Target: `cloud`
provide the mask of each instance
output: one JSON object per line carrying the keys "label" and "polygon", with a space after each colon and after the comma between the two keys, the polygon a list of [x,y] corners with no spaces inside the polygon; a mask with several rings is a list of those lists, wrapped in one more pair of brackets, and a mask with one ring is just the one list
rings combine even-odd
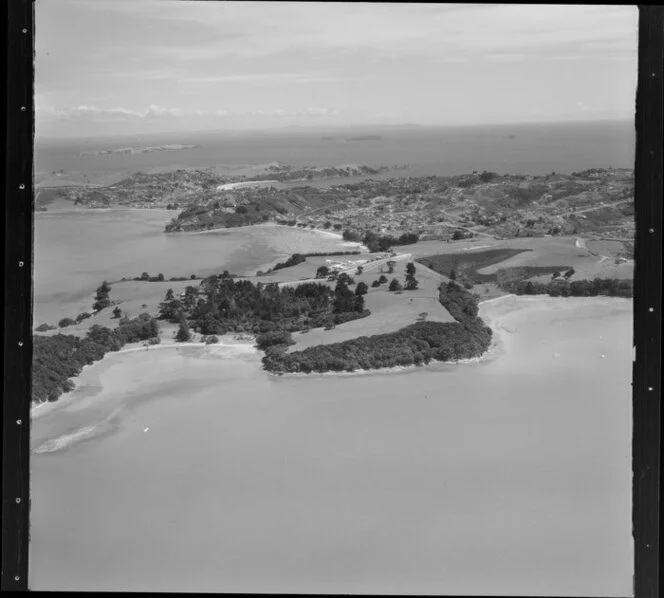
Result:
{"label": "cloud", "polygon": [[164,2],[157,18],[194,21],[217,32],[214,41],[196,46],[171,43],[153,47],[155,54],[186,62],[213,57],[234,56],[253,57],[306,52],[312,53],[373,54],[381,56],[402,55],[419,55],[437,58],[448,56],[475,56],[496,52],[534,55],[564,46],[567,50],[598,54],[609,49],[622,52],[636,52],[637,7],[529,5],[484,5],[473,8],[456,5],[393,4],[281,3],[268,2],[204,3],[189,3],[186,12],[175,2]]}
{"label": "cloud", "polygon": [[593,112],[597,111],[597,109],[591,106],[590,106],[585,103],[581,101],[577,101],[577,105],[582,111],[587,112]]}
{"label": "cloud", "polygon": [[262,117],[285,117],[289,118],[302,117],[335,117],[341,115],[341,111],[337,109],[322,107],[306,107],[308,108],[290,109],[277,108],[267,110],[261,109],[245,114],[254,115]]}
{"label": "cloud", "polygon": [[168,108],[154,104],[150,104],[146,110],[140,111],[130,109],[122,107],[100,108],[92,105],[80,105],[67,108],[45,107],[37,107],[37,116],[45,117],[50,119],[63,120],[86,119],[99,121],[130,120],[142,120],[167,117],[174,118],[178,118],[183,116],[183,111],[176,108]]}
{"label": "cloud", "polygon": [[51,120],[89,120],[97,122],[132,121],[171,118],[208,118],[232,116],[251,116],[285,118],[296,117],[332,117],[339,116],[341,112],[334,108],[316,106],[296,109],[275,108],[233,113],[221,108],[210,110],[197,109],[188,113],[176,108],[167,108],[152,103],[146,110],[140,111],[128,109],[123,107],[101,108],[90,105],[81,105],[67,108],[37,107],[37,116]]}

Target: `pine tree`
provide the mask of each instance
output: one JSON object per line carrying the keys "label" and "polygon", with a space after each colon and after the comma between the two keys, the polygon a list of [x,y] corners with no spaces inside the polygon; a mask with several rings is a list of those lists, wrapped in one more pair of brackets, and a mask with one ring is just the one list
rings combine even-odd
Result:
{"label": "pine tree", "polygon": [[358,296],[366,294],[368,291],[368,285],[364,282],[359,282],[355,290],[355,294]]}
{"label": "pine tree", "polygon": [[405,290],[415,290],[418,286],[418,282],[415,278],[416,267],[413,262],[409,262],[406,267],[406,273],[407,271],[406,277]]}
{"label": "pine tree", "polygon": [[191,335],[190,330],[185,321],[184,320],[180,322],[178,331],[175,338],[176,342],[186,342],[191,339]]}
{"label": "pine tree", "polygon": [[395,278],[393,278],[388,288],[389,291],[399,291],[403,288],[400,282]]}

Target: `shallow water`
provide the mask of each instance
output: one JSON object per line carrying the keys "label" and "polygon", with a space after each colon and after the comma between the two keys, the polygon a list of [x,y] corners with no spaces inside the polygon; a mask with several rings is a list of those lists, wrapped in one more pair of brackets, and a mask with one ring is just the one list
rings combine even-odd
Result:
{"label": "shallow water", "polygon": [[114,428],[105,435],[57,452],[32,456],[31,589],[464,594],[630,595],[631,591],[631,301],[616,299],[517,299],[517,312],[497,302],[481,309],[504,334],[503,354],[482,364],[457,366],[438,365],[403,373],[332,377],[278,378],[260,371],[256,356],[215,360],[173,350],[136,353],[100,363],[86,370],[87,396],[35,419],[34,442],[71,432],[64,423],[76,411],[80,427],[112,412]]}

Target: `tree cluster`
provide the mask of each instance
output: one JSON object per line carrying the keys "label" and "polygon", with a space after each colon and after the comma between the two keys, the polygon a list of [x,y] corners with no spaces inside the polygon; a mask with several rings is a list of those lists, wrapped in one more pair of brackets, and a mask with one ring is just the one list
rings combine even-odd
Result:
{"label": "tree cluster", "polygon": [[556,278],[547,283],[532,281],[509,282],[501,285],[504,290],[519,295],[538,295],[545,294],[555,297],[586,297],[602,295],[628,298],[633,296],[633,281],[612,278],[604,279],[596,278],[592,280],[578,280],[570,282],[565,278]]}
{"label": "tree cluster", "polygon": [[409,262],[406,267],[406,279],[404,287],[405,290],[416,290],[418,286],[418,282],[415,277],[416,269],[414,262]]}
{"label": "tree cluster", "polygon": [[441,285],[440,300],[450,311],[457,321],[450,323],[419,321],[396,332],[362,337],[338,343],[315,346],[296,352],[275,351],[267,353],[262,361],[265,369],[277,373],[304,373],[334,371],[353,371],[359,369],[373,369],[399,366],[420,365],[435,361],[449,361],[477,357],[490,347],[492,332],[477,315],[477,299],[452,282],[448,285]]}
{"label": "tree cluster", "polygon": [[232,332],[246,332],[258,334],[274,331],[294,331],[340,323],[368,315],[363,305],[363,298],[355,295],[342,280],[334,290],[321,283],[304,283],[294,286],[280,286],[276,283],[254,283],[250,281],[214,275],[204,279],[199,288],[186,287],[183,297],[175,297],[170,288],[160,306],[159,318],[176,323],[187,321],[192,328],[204,335]]}
{"label": "tree cluster", "polygon": [[120,350],[126,343],[158,338],[158,324],[146,313],[133,320],[123,319],[115,330],[97,325],[92,326],[83,339],[70,335],[59,334],[49,337],[37,335],[33,336],[32,389],[32,398],[33,402],[55,401],[63,393],[74,389],[74,385],[70,378],[77,376],[85,365],[89,365],[103,358],[107,352]]}
{"label": "tree cluster", "polygon": [[296,253],[288,258],[285,262],[280,262],[275,265],[271,270],[274,271],[285,268],[297,265],[306,261],[306,256],[302,254]]}
{"label": "tree cluster", "polygon": [[103,281],[101,285],[96,290],[95,300],[93,304],[93,311],[100,311],[107,307],[111,305],[110,296],[110,292],[111,288],[107,281]]}
{"label": "tree cluster", "polygon": [[[165,279],[164,274],[160,273],[156,276],[151,276],[148,272],[143,272],[140,277],[135,277],[131,280],[137,281],[154,282],[163,282]],[[171,280],[175,280],[172,277]],[[187,280],[184,277],[183,280]]]}
{"label": "tree cluster", "polygon": [[361,242],[372,252],[381,252],[388,251],[392,246],[407,245],[417,243],[419,240],[419,236],[414,233],[405,233],[398,237],[395,237],[387,235],[379,235],[376,233],[370,231],[365,234]]}
{"label": "tree cluster", "polygon": [[373,281],[371,286],[374,288],[380,287],[383,284],[387,283],[388,281],[387,277],[385,275],[381,275],[379,278]]}

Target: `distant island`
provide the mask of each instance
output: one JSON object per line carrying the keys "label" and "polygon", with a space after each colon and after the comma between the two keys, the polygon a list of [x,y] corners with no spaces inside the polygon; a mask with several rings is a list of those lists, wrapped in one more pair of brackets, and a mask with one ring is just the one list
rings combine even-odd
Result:
{"label": "distant island", "polygon": [[346,142],[369,141],[381,141],[382,137],[378,135],[362,135],[364,136],[359,136],[347,138],[339,138],[335,137],[327,136],[321,138],[322,141],[337,141]]}
{"label": "distant island", "polygon": [[118,154],[139,154],[155,152],[178,151],[194,149],[201,146],[195,145],[167,144],[166,145],[142,147],[132,147],[80,152],[78,156],[102,156]]}

